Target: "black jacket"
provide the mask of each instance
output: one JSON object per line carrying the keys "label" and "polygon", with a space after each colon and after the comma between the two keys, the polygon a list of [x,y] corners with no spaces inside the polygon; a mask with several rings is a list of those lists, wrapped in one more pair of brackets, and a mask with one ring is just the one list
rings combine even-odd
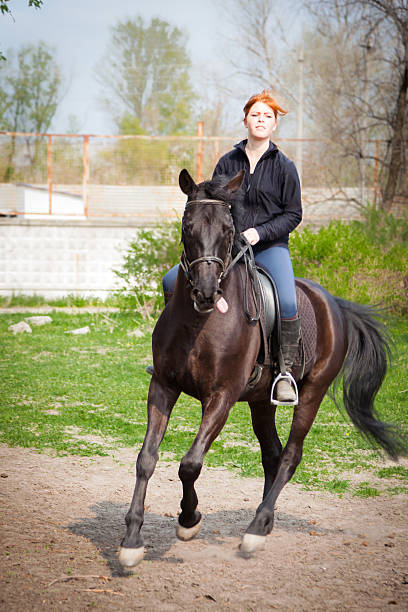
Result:
{"label": "black jacket", "polygon": [[264,153],[258,162],[252,175],[250,173],[250,165],[245,151],[246,139],[238,144],[229,152],[220,158],[214,170],[213,177],[221,174],[234,177],[242,168],[246,171],[244,182],[242,187],[245,191],[245,197],[244,201],[245,211],[240,232],[253,226],[257,231],[261,241],[253,248],[256,252],[274,245],[288,245],[289,234],[300,222],[302,218],[301,192],[299,179],[295,164],[278,149],[276,145],[270,142],[268,150]]}

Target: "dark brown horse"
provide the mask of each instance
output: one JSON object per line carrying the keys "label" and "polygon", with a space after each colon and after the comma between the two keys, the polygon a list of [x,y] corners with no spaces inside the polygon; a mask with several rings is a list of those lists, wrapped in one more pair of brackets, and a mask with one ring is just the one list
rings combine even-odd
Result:
{"label": "dark brown horse", "polygon": [[[197,510],[198,501],[194,485],[201,471],[205,455],[225,424],[230,410],[238,400],[249,401],[253,427],[260,444],[265,478],[263,499],[241,542],[241,552],[251,553],[264,547],[266,538],[273,528],[275,502],[280,492],[293,475],[301,459],[304,439],[311,427],[325,393],[339,374],[343,373],[343,401],[350,418],[363,434],[395,458],[401,450],[401,444],[393,427],[376,419],[372,403],[386,373],[388,345],[381,326],[372,316],[372,309],[333,297],[316,283],[297,279],[298,287],[304,292],[312,305],[317,323],[316,349],[313,362],[298,381],[299,403],[295,408],[288,442],[283,450],[275,425],[275,406],[270,404],[270,392],[273,375],[270,368],[265,368],[257,385],[251,391],[246,387],[261,347],[260,324],[244,315],[245,267],[242,259],[230,266],[241,245],[233,222],[239,217],[239,190],[243,177],[242,172],[232,179],[219,179],[196,184],[184,169],[179,178],[181,189],[188,197],[182,225],[183,256],[174,293],[160,317],[153,333],[153,350],[154,370],[148,394],[148,421],[145,439],[137,460],[135,491],[126,517],[127,531],[121,545],[119,560],[124,567],[133,567],[143,558],[144,550],[140,531],[143,523],[146,488],[158,460],[158,449],[166,430],[173,407],[182,391],[202,402],[202,422],[191,447],[180,463],[179,474],[183,488],[177,535],[183,540],[190,540],[200,531],[201,515]],[[256,309],[253,297],[248,307]],[[222,298],[223,307],[216,304]]]}

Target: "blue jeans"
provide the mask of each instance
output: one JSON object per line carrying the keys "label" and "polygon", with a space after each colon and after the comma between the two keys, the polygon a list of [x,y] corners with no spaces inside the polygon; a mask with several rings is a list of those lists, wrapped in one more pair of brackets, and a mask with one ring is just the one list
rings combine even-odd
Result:
{"label": "blue jeans", "polygon": [[[279,299],[281,315],[282,319],[290,319],[295,317],[297,313],[297,305],[294,274],[289,252],[287,247],[276,245],[263,250],[255,254],[255,261],[268,271],[271,276],[274,280],[277,288]],[[172,293],[175,287],[178,271],[179,263],[167,272],[163,279],[163,289],[165,292]]]}

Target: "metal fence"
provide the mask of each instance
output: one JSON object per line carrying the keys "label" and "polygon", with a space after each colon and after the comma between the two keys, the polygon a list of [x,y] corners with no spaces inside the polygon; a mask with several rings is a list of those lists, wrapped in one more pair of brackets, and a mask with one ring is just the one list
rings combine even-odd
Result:
{"label": "metal fence", "polygon": [[[183,168],[187,168],[197,181],[210,177],[217,160],[243,136],[205,137],[203,123],[198,122],[196,136],[170,136],[46,134],[0,132],[0,215],[84,217],[138,217],[154,210],[166,215],[179,208],[185,199],[178,187],[178,173]],[[314,200],[329,201],[333,199],[363,201],[368,199],[375,202],[379,199],[379,161],[385,154],[383,141],[367,141],[363,161],[345,155],[344,150],[338,143],[314,139],[292,139],[278,138],[274,141],[297,165],[304,193],[314,194]]]}

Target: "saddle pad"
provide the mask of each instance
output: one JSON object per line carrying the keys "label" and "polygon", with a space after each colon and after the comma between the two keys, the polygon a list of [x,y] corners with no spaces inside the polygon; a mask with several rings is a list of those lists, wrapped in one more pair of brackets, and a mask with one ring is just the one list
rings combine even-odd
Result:
{"label": "saddle pad", "polygon": [[[296,285],[296,292],[298,309],[301,319],[301,330],[305,360],[305,374],[310,370],[316,359],[316,352],[317,330],[315,314],[311,303],[305,292]],[[300,371],[302,364],[302,358],[301,351],[300,349],[295,360],[293,368]],[[295,376],[299,373],[296,371],[295,375]]]}

